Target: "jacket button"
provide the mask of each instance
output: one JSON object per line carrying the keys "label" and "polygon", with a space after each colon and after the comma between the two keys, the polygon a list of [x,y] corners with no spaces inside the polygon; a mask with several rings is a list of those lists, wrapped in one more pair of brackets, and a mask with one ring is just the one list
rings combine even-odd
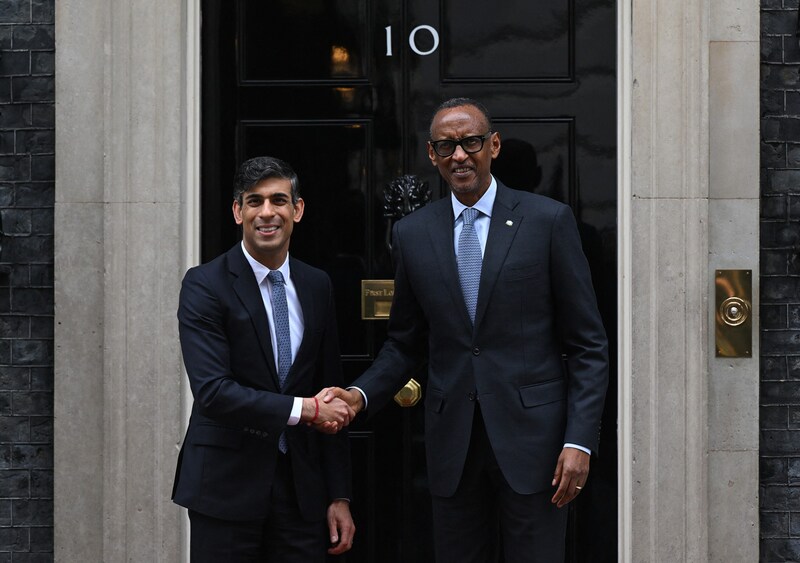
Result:
{"label": "jacket button", "polygon": [[474,347],[472,351],[473,355],[478,356],[480,355],[480,348],[476,346],[477,347]]}
{"label": "jacket button", "polygon": [[477,394],[475,391],[471,391],[473,392],[468,393],[468,399],[471,401],[475,401],[476,399]]}

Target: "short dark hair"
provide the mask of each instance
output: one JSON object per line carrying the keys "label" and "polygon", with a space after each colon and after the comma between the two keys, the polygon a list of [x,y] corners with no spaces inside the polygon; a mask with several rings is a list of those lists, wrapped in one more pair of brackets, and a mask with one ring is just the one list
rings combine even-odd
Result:
{"label": "short dark hair", "polygon": [[466,106],[471,106],[479,110],[486,120],[488,128],[491,132],[493,126],[491,116],[487,108],[480,102],[474,99],[466,97],[457,97],[446,100],[436,107],[431,118],[429,132],[431,139],[433,138],[432,131],[433,119],[434,121],[436,115],[442,110]]}
{"label": "short dark hair", "polygon": [[273,178],[277,178],[289,180],[291,184],[291,195],[292,201],[295,205],[300,198],[299,187],[299,181],[296,173],[288,163],[277,158],[266,156],[262,156],[249,159],[242,163],[234,176],[233,193],[234,200],[242,205],[242,194],[263,180]]}

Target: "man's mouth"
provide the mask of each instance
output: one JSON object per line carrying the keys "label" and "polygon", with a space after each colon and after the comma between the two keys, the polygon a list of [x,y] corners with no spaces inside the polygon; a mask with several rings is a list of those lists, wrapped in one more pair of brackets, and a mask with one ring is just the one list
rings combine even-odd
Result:
{"label": "man's mouth", "polygon": [[278,226],[272,225],[268,225],[270,226],[260,226],[256,227],[257,232],[264,234],[271,234],[277,231],[278,230]]}
{"label": "man's mouth", "polygon": [[453,169],[453,173],[454,175],[459,176],[466,175],[472,172],[472,168],[470,167],[458,167]]}

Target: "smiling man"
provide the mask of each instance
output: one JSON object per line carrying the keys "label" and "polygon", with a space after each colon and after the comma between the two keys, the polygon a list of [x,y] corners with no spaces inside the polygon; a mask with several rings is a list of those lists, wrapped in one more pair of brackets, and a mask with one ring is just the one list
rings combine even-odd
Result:
{"label": "smiling man", "polygon": [[340,359],[331,284],[327,274],[288,256],[291,236],[304,211],[296,175],[289,165],[275,158],[261,157],[243,162],[235,178],[232,210],[235,222],[242,227],[242,241],[215,260],[189,270],[183,280],[178,313],[181,348],[194,400],[190,421],[179,459],[172,499],[190,510],[192,562],[217,562],[260,561],[278,563],[323,563],[327,553],[340,554],[350,549],[355,529],[350,515],[351,475],[347,432],[331,435],[321,434],[346,427],[354,413],[343,401],[324,403],[311,394],[324,386],[341,384]]}
{"label": "smiling man", "polygon": [[572,210],[554,200],[508,188],[491,176],[491,162],[500,153],[501,141],[484,106],[475,100],[459,98],[442,103],[433,116],[427,150],[431,162],[451,189],[451,196],[427,205],[395,224],[391,239],[395,265],[395,289],[386,342],[372,366],[346,391],[335,389],[325,398],[342,397],[357,411],[367,407],[370,415],[387,403],[426,359],[428,364],[425,398],[425,433],[428,479],[432,495],[436,560],[440,563],[489,563],[497,556],[498,524],[505,561],[554,563],[563,561],[567,511],[565,505],[579,494],[588,477],[590,454],[596,447],[608,376],[607,343]]}

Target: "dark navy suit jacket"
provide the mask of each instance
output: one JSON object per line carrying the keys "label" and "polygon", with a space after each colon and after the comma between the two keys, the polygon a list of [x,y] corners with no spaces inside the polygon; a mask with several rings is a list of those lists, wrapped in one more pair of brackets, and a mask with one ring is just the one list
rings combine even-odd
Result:
{"label": "dark navy suit jacket", "polygon": [[496,459],[510,487],[523,495],[550,489],[557,460],[565,442],[596,450],[608,376],[607,341],[573,214],[568,207],[549,198],[510,189],[498,183],[483,261],[474,329],[469,318],[459,283],[454,247],[452,204],[449,197],[433,202],[399,221],[394,227],[392,242],[396,270],[395,290],[388,330],[388,339],[371,368],[352,384],[365,391],[371,413],[386,404],[424,360],[428,361],[425,401],[425,434],[429,485],[434,496],[451,496],[459,483],[468,449],[476,395]]}
{"label": "dark navy suit jacket", "polygon": [[190,421],[179,458],[172,499],[180,505],[212,517],[230,520],[248,520],[266,517],[271,486],[277,459],[279,434],[286,431],[300,510],[306,520],[325,519],[327,505],[334,499],[351,497],[349,444],[346,430],[334,436],[322,434],[305,425],[287,426],[294,396],[314,396],[323,386],[341,386],[342,380],[335,312],[331,284],[327,274],[290,257],[290,270],[302,309],[305,331],[284,390],[280,390],[270,338],[268,319],[254,273],[238,244],[212,262],[190,269],[183,280],[178,313],[181,348],[194,400]]}

